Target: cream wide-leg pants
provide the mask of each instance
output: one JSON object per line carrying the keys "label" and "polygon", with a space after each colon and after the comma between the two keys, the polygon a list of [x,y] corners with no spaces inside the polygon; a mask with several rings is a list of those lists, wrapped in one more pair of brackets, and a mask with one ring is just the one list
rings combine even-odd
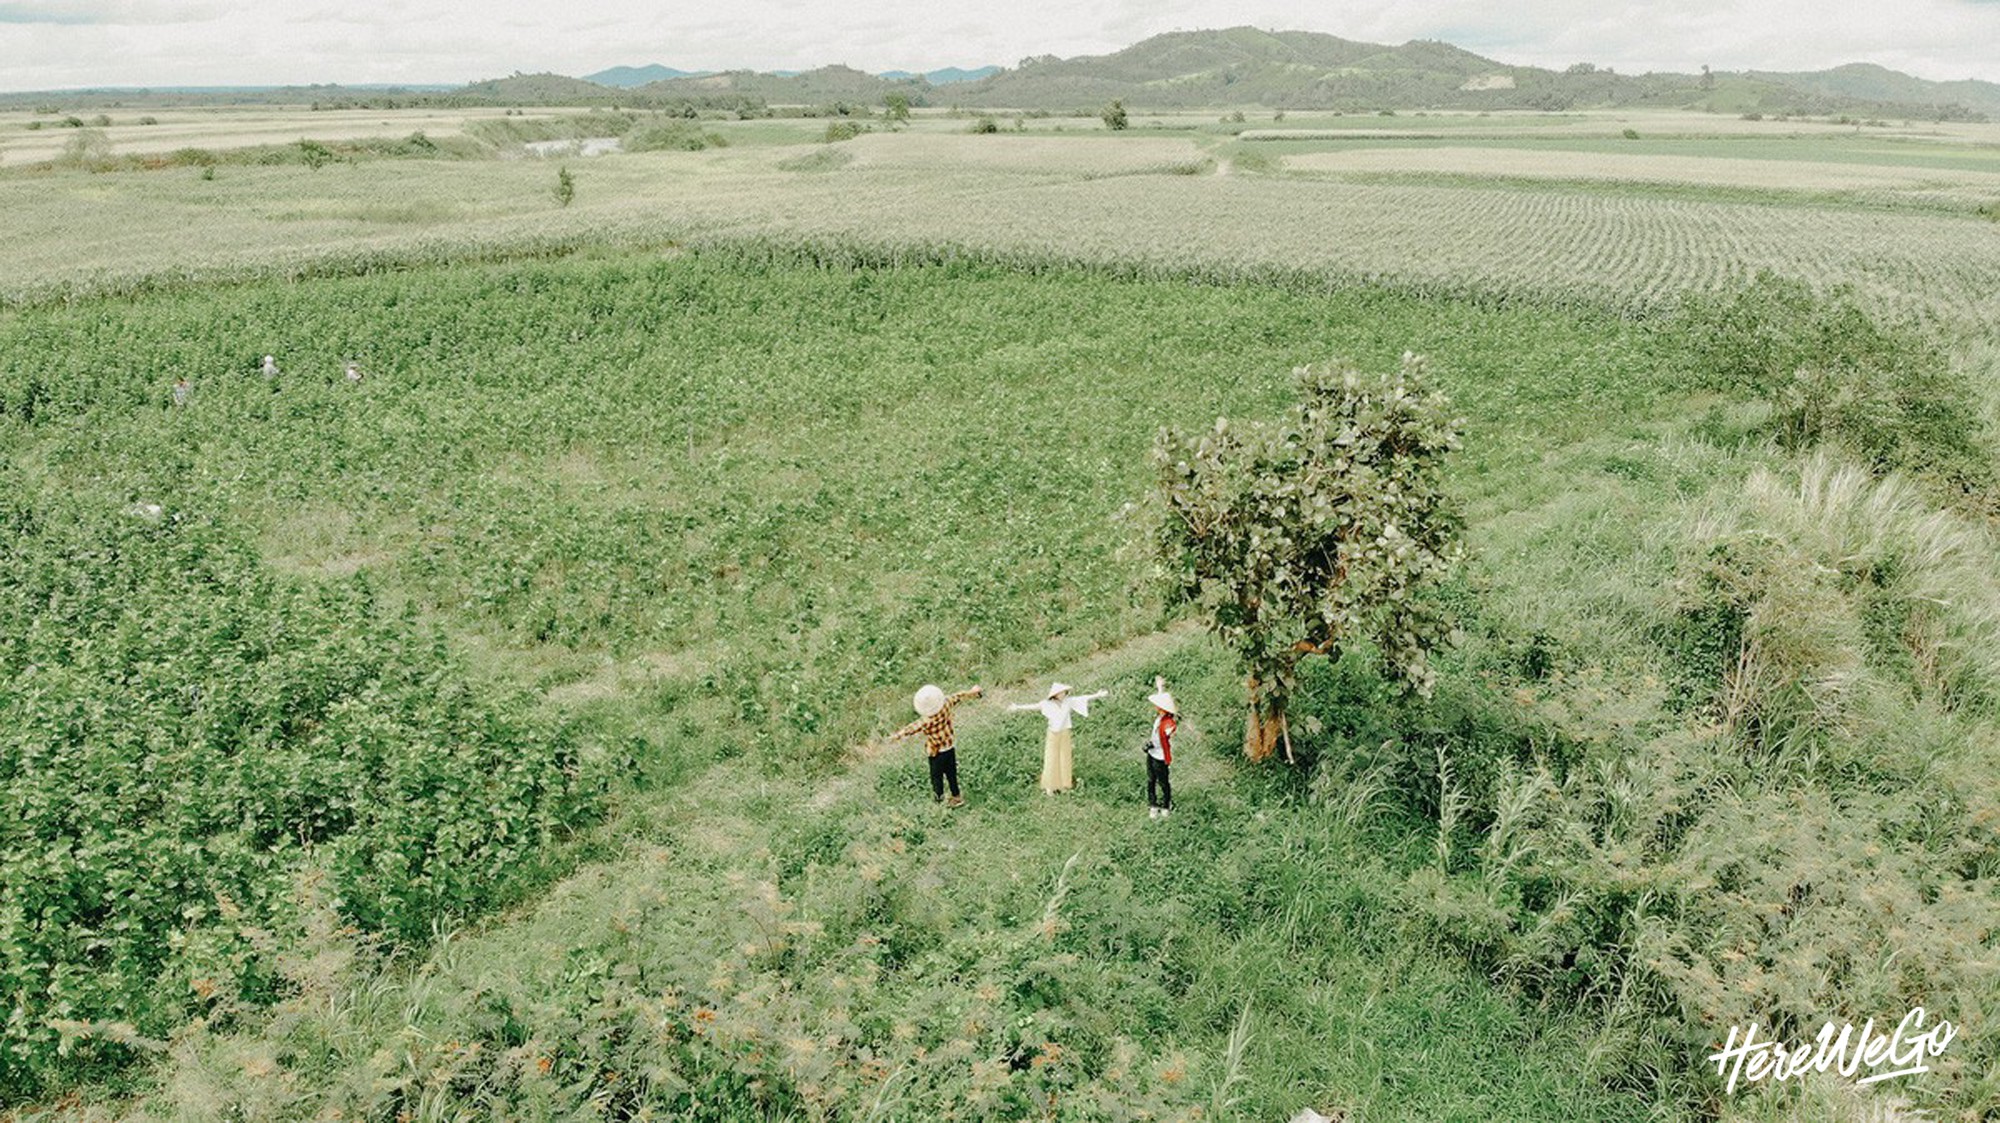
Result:
{"label": "cream wide-leg pants", "polygon": [[1073,738],[1071,729],[1049,730],[1046,737],[1043,765],[1040,782],[1042,790],[1048,793],[1069,790],[1074,786],[1073,773]]}

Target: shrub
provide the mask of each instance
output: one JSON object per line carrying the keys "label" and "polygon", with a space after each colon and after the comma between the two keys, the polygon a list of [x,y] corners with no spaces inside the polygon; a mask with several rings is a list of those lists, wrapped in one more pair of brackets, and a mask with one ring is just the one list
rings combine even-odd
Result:
{"label": "shrub", "polygon": [[96,171],[108,168],[112,161],[112,144],[106,135],[98,129],[88,128],[81,130],[67,140],[57,161],[62,166]]}
{"label": "shrub", "polygon": [[1129,118],[1126,108],[1122,105],[1122,101],[1115,99],[1101,109],[1100,116],[1107,128],[1116,131],[1125,130],[1129,125]]}
{"label": "shrub", "polygon": [[867,131],[867,126],[859,122],[848,120],[838,120],[827,123],[822,138],[824,143],[834,143],[852,140]]}
{"label": "shrub", "polygon": [[[1986,888],[2000,871],[1990,721],[2000,700],[2000,584],[1987,531],[1965,517],[1935,509],[1911,485],[1820,453],[1791,472],[1755,471],[1737,492],[1674,517],[1677,560],[1652,613],[1666,679],[1652,697],[1612,697],[1589,675],[1556,675],[1511,691],[1461,679],[1401,719],[1376,789],[1400,792],[1437,821],[1440,861],[1412,878],[1404,899],[1415,932],[1466,955],[1539,999],[1598,1010],[1606,1028],[1592,1061],[1610,1082],[1685,1101],[1713,1098],[1713,1072],[1688,1062],[1710,1051],[1723,1027],[1756,1022],[1780,1038],[1808,1037],[1825,1020],[1895,1019],[1917,1004],[1940,1016],[1980,1009],[1991,993],[1984,945],[1964,935],[2000,926],[2000,902]],[[1970,1118],[1993,1111],[1994,1042],[1960,1037],[1939,1093]],[[1405,745],[1425,725],[1452,731],[1433,764]],[[1486,730],[1462,722],[1484,709]]]}
{"label": "shrub", "polygon": [[634,152],[655,151],[699,151],[712,147],[726,147],[729,141],[719,133],[702,129],[698,124],[680,119],[657,119],[643,123],[624,135],[622,143],[625,150]]}
{"label": "shrub", "polygon": [[33,501],[19,479],[0,489],[0,672],[0,988],[18,1013],[0,1027],[0,1100],[14,1100],[129,1059],[131,1049],[96,1040],[65,1050],[55,1021],[124,1023],[132,1034],[163,1037],[217,990],[269,996],[272,962],[247,944],[247,932],[284,916],[294,875],[309,866],[325,870],[346,917],[397,941],[426,941],[437,925],[505,901],[549,869],[552,842],[594,811],[571,737],[530,719],[529,700],[472,682],[438,638],[384,611],[363,579],[313,586],[278,578],[249,547],[200,516],[118,504],[101,495]]}
{"label": "shrub", "polygon": [[334,161],[335,156],[332,150],[323,143],[303,138],[297,144],[300,160],[309,168],[316,171]]}
{"label": "shrub", "polygon": [[1906,470],[1951,495],[1990,507],[1994,480],[1975,393],[1938,344],[1914,323],[1883,323],[1862,306],[1850,287],[1817,296],[1804,282],[1766,272],[1735,293],[1689,299],[1668,330],[1691,353],[1697,385],[1752,396],[1771,407],[1770,431],[1786,448],[1805,449],[1826,441],[1844,446],[1881,471]]}
{"label": "shrub", "polygon": [[567,167],[559,167],[557,182],[553,192],[556,200],[561,206],[566,207],[573,202],[575,195],[574,177]]}
{"label": "shrub", "polygon": [[991,115],[981,114],[974,120],[969,129],[972,134],[988,134],[997,133],[999,129],[997,122]]}

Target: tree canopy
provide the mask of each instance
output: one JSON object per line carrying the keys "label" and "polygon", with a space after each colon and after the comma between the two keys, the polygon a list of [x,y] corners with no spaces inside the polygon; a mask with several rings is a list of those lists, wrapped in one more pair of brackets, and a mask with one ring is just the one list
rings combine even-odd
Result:
{"label": "tree canopy", "polygon": [[1461,517],[1441,485],[1445,457],[1460,444],[1462,425],[1444,394],[1427,386],[1423,358],[1406,353],[1397,372],[1371,377],[1343,364],[1295,370],[1301,400],[1278,420],[1236,425],[1223,418],[1199,438],[1165,431],[1154,453],[1165,507],[1157,529],[1156,552],[1172,598],[1199,606],[1217,635],[1240,655],[1247,676],[1250,716],[1244,747],[1253,760],[1267,757],[1287,734],[1285,715],[1301,658],[1366,646],[1376,652],[1389,678],[1426,693],[1433,678],[1428,657],[1452,626],[1429,591],[1439,585],[1460,554]]}

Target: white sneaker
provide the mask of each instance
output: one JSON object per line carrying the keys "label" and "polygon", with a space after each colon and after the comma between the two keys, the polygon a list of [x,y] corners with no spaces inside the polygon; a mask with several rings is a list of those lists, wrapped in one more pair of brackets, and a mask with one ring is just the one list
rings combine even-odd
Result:
{"label": "white sneaker", "polygon": [[1163,819],[1170,817],[1171,813],[1170,809],[1162,808],[1159,812],[1159,817]]}
{"label": "white sneaker", "polygon": [[1160,809],[1149,805],[1148,811],[1149,819],[1155,819],[1159,817]]}

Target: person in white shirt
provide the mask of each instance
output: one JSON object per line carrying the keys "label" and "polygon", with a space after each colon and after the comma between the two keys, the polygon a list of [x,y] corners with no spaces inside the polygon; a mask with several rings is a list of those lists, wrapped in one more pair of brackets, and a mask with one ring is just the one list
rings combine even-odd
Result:
{"label": "person in white shirt", "polygon": [[349,360],[345,367],[345,379],[350,383],[360,383],[363,379],[363,375],[355,361]]}
{"label": "person in white shirt", "polygon": [[1016,711],[1040,711],[1047,720],[1047,732],[1040,784],[1043,791],[1049,795],[1074,788],[1072,717],[1088,716],[1089,703],[1106,695],[1103,691],[1092,694],[1071,696],[1069,684],[1055,682],[1044,699],[1037,703],[1011,705],[1010,709]]}
{"label": "person in white shirt", "polygon": [[263,357],[260,373],[267,378],[276,378],[280,374],[273,355],[268,354]]}
{"label": "person in white shirt", "polygon": [[189,380],[183,375],[177,379],[172,388],[172,401],[175,406],[186,406],[191,396],[192,389]]}

